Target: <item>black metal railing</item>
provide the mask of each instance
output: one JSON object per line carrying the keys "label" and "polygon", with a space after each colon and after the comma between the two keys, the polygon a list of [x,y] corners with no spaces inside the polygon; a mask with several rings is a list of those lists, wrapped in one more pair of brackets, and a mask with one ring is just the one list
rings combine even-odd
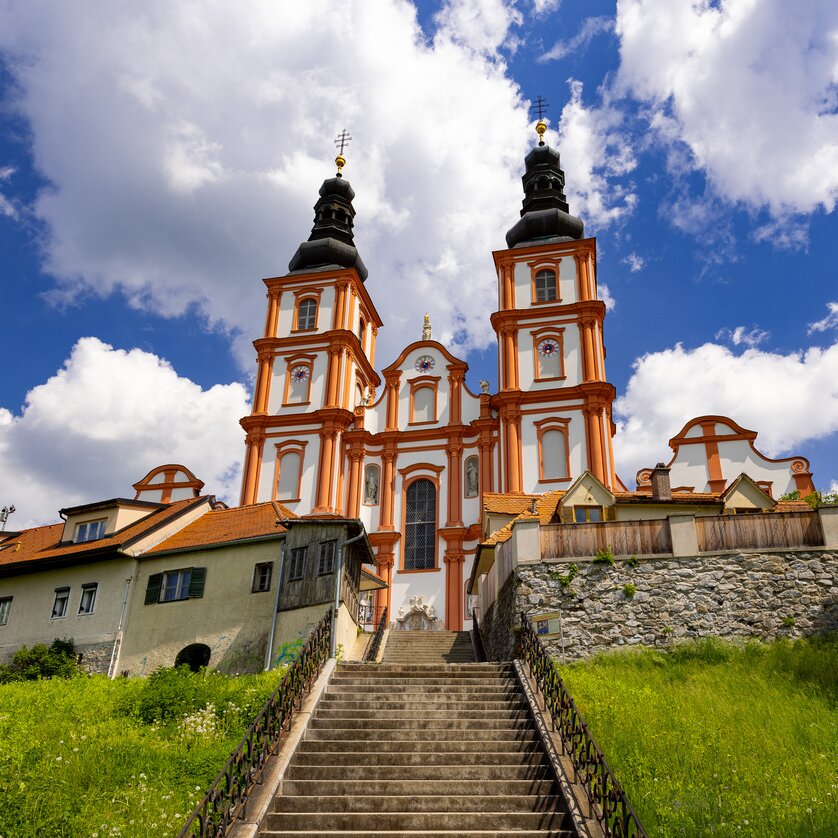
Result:
{"label": "black metal railing", "polygon": [[553,662],[526,616],[522,611],[520,639],[524,658],[544,700],[551,717],[554,731],[558,732],[563,752],[570,758],[577,780],[584,787],[592,815],[598,822],[606,835],[618,838],[647,838],[647,834],[630,804],[625,793],[590,733]]}
{"label": "black metal railing", "polygon": [[222,838],[226,836],[237,818],[244,817],[246,806],[255,785],[259,780],[269,757],[276,751],[284,733],[288,731],[293,714],[300,709],[303,697],[309,692],[328,658],[333,627],[333,616],[331,608],[312,632],[299,655],[290,666],[279,685],[259,712],[236,749],[188,819],[178,837]]}
{"label": "black metal railing", "polygon": [[376,660],[381,643],[384,631],[387,624],[387,616],[388,610],[386,605],[380,615],[377,628],[363,657],[363,661],[374,663]]}

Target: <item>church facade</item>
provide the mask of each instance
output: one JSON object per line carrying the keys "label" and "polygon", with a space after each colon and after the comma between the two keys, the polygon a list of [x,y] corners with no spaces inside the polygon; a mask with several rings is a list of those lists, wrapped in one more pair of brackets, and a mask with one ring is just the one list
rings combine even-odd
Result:
{"label": "church facade", "polygon": [[499,302],[490,319],[498,339],[498,392],[492,394],[484,381],[478,394],[465,386],[467,364],[434,340],[427,316],[421,336],[378,374],[375,369],[377,332],[384,325],[365,286],[367,271],[353,243],[354,192],[340,171],[345,161],[338,157],[338,174],[321,185],[311,237],[293,255],[286,275],[265,279],[268,300],[264,336],[255,341],[258,371],[251,414],[240,422],[247,433],[241,504],[277,500],[298,515],[360,517],[376,553],[377,572],[390,586],[378,593],[378,609],[388,606],[390,623],[456,630],[470,627],[466,587],[481,534],[481,499],[485,493],[534,494],[567,487],[586,469],[608,488],[621,489],[612,452],[614,387],[606,382],[603,340],[604,305],[597,295],[596,240],[583,237],[583,222],[569,214],[558,153],[543,143],[544,123],[538,123],[539,142],[526,157],[522,216],[506,236],[507,247],[494,253]]}

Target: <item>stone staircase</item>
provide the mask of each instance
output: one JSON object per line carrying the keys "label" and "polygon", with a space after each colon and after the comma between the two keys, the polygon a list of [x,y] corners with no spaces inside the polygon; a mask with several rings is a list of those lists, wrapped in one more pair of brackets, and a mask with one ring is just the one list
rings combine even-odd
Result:
{"label": "stone staircase", "polygon": [[390,631],[381,661],[382,664],[454,664],[475,662],[470,631]]}
{"label": "stone staircase", "polygon": [[[280,791],[262,825],[259,835],[310,836],[438,836],[476,838],[567,836],[576,834],[533,723],[523,693],[510,664],[375,664],[343,663],[337,668],[287,769]],[[461,639],[449,638],[449,654]]]}

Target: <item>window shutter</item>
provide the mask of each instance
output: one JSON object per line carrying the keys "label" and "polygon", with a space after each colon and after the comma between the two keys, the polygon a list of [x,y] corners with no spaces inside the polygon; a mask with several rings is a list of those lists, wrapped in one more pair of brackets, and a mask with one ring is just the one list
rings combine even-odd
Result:
{"label": "window shutter", "polygon": [[152,574],[149,578],[145,595],[145,604],[157,603],[159,599],[163,576],[163,573]]}
{"label": "window shutter", "polygon": [[570,524],[574,523],[574,515],[572,507],[562,507],[560,511],[561,521],[562,524]]}
{"label": "window shutter", "polygon": [[191,571],[188,596],[191,598],[199,598],[203,597],[206,574],[206,568],[202,567],[194,567]]}

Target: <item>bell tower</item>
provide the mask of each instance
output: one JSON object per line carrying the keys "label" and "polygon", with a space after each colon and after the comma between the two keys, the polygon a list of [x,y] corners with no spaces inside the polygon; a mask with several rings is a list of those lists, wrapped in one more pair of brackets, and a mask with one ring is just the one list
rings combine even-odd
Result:
{"label": "bell tower", "polygon": [[520,218],[506,235],[507,249],[493,253],[498,279],[498,309],[490,318],[498,337],[499,391],[496,397],[500,423],[502,492],[537,492],[565,488],[587,468],[609,487],[617,486],[611,440],[615,429],[611,417],[615,389],[605,379],[603,334],[604,304],[596,294],[596,239],[583,237],[584,222],[569,214],[559,153],[544,143],[545,124],[540,115],[536,126],[539,142],[525,158],[524,197]]}
{"label": "bell tower", "polygon": [[341,172],[346,162],[343,153],[348,137],[345,130],[338,139],[337,174],[323,182],[314,208],[315,216],[311,234],[298,248],[285,275],[264,279],[267,290],[267,312],[263,337],[255,340],[258,369],[251,414],[240,421],[247,434],[241,501],[242,505],[276,499],[298,513],[343,513],[344,482],[342,448],[343,435],[352,423],[354,409],[381,382],[374,370],[375,342],[381,320],[364,285],[368,272],[354,244],[354,191]]}

